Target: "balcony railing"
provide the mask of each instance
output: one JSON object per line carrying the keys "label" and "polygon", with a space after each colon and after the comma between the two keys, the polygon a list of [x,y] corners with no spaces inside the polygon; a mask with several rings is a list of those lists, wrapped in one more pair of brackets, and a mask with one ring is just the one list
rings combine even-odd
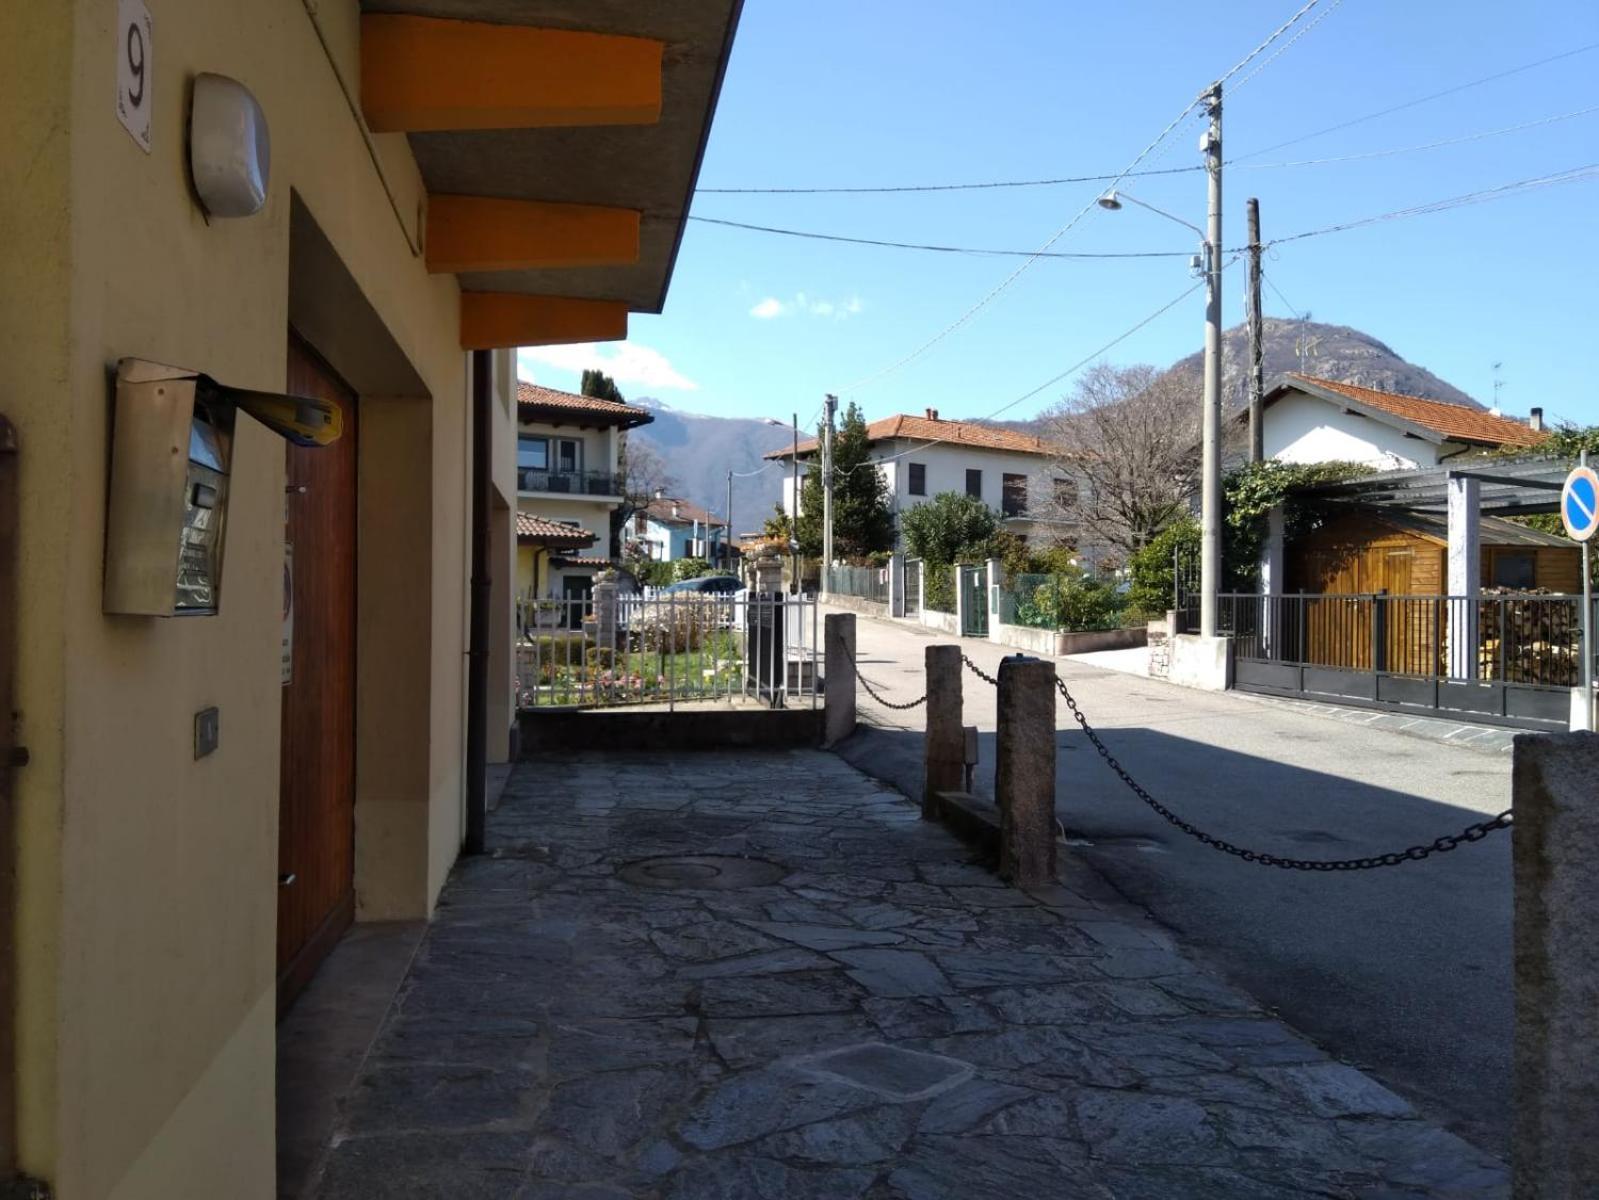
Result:
{"label": "balcony railing", "polygon": [[530,468],[518,468],[518,491],[526,493],[551,493],[594,496],[616,496],[621,494],[621,477],[607,472],[581,472],[541,470]]}

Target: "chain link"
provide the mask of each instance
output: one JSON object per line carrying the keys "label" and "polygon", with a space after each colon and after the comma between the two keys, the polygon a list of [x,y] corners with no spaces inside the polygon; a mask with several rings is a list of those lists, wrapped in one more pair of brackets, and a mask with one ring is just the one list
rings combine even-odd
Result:
{"label": "chain link", "polygon": [[898,703],[884,698],[860,673],[853,652],[846,643],[840,642],[841,646],[855,671],[857,681],[870,698],[883,707],[894,710],[903,711],[913,709],[926,702],[927,697],[926,693],[910,702]]}
{"label": "chain link", "polygon": [[[1506,810],[1490,819],[1468,825],[1459,833],[1441,836],[1429,844],[1417,844],[1404,850],[1357,858],[1333,860],[1289,858],[1241,847],[1199,829],[1166,807],[1137,782],[1104,743],[1081,710],[1062,677],[1057,676],[1056,686],[1077,723],[1106,764],[1136,796],[1172,826],[1207,846],[1247,862],[1280,869],[1319,872],[1359,871],[1422,861],[1435,854],[1452,851],[1462,844],[1480,841],[1495,831],[1512,827],[1512,810]],[[997,680],[983,671],[964,654],[963,661],[978,677],[997,687]]]}

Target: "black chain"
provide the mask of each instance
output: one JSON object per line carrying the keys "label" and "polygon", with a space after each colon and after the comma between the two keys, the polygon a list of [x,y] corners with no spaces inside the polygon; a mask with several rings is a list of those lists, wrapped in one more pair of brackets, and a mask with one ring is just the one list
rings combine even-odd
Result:
{"label": "black chain", "polygon": [[[1137,782],[1110,751],[1090,724],[1063,679],[1057,676],[1056,685],[1077,723],[1107,765],[1135,795],[1171,825],[1206,845],[1247,862],[1288,870],[1327,872],[1366,870],[1422,861],[1434,854],[1451,851],[1463,843],[1478,842],[1493,832],[1512,826],[1512,810],[1506,810],[1488,820],[1471,824],[1459,833],[1439,837],[1429,844],[1414,845],[1404,850],[1357,858],[1334,860],[1288,858],[1241,847],[1203,831],[1172,812]],[[997,687],[997,680],[988,675],[963,654],[966,665],[980,678]]]}
{"label": "black chain", "polygon": [[855,671],[857,681],[873,701],[886,708],[902,711],[912,709],[924,703],[927,698],[926,694],[906,703],[898,703],[885,699],[860,673],[853,652],[845,642],[840,642],[841,646]]}

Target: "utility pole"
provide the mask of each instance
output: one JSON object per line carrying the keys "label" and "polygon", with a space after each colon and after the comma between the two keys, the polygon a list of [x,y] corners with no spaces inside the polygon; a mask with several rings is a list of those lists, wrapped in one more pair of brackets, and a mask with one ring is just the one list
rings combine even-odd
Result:
{"label": "utility pole", "polygon": [[1220,429],[1222,345],[1221,341],[1222,145],[1222,89],[1219,81],[1204,96],[1211,122],[1201,141],[1208,183],[1208,213],[1205,264],[1209,284],[1207,297],[1202,426],[1203,437],[1201,516],[1202,535],[1200,633],[1207,638],[1216,636],[1218,600],[1221,578],[1221,530]]}
{"label": "utility pole", "polygon": [[733,565],[732,539],[733,535],[733,485],[734,473],[730,468],[727,480],[726,527],[724,531],[724,556],[726,569],[731,570]]}
{"label": "utility pole", "polygon": [[1250,357],[1249,404],[1249,461],[1256,464],[1263,460],[1264,335],[1261,293],[1261,254],[1259,201],[1251,196],[1247,202],[1249,268],[1248,273],[1248,309]]}
{"label": "utility pole", "polygon": [[833,503],[834,497],[833,446],[835,414],[837,399],[835,395],[827,394],[824,401],[825,415],[822,452],[823,458],[823,543],[822,590],[824,594],[830,591],[830,572],[833,562]]}

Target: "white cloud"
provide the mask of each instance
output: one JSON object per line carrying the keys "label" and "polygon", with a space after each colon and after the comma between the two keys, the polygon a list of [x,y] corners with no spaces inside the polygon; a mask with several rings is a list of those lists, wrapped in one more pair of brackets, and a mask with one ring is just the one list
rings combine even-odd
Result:
{"label": "white cloud", "polygon": [[864,304],[858,296],[836,301],[808,296],[805,292],[797,292],[791,301],[784,301],[772,296],[765,297],[749,310],[752,317],[762,320],[767,320],[794,315],[807,315],[821,319],[844,320],[860,314],[864,309]]}
{"label": "white cloud", "polygon": [[578,373],[595,367],[609,375],[620,385],[631,385],[654,389],[689,391],[698,390],[699,385],[679,372],[663,354],[649,347],[625,341],[521,348],[517,353],[519,376],[537,383],[537,365]]}

